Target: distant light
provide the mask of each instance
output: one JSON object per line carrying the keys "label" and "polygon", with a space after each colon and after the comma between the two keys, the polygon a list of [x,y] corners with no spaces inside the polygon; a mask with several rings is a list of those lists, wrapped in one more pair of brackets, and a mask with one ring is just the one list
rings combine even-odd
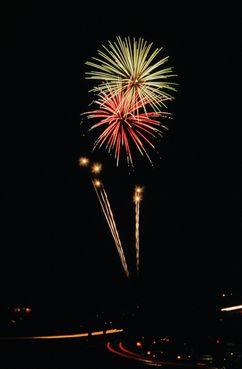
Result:
{"label": "distant light", "polygon": [[151,353],[151,351],[147,351],[147,355],[150,355]]}
{"label": "distant light", "polygon": [[225,308],[222,308],[221,311],[229,311],[238,310],[242,309],[242,305],[238,305],[236,306],[229,307]]}
{"label": "distant light", "polygon": [[224,292],[222,295],[224,298],[226,296]]}
{"label": "distant light", "polygon": [[138,341],[136,343],[137,348],[138,347],[142,347],[142,343]]}
{"label": "distant light", "polygon": [[179,355],[177,355],[177,359],[180,360],[181,358],[181,356]]}
{"label": "distant light", "polygon": [[217,344],[220,344],[220,340],[218,338],[216,341]]}

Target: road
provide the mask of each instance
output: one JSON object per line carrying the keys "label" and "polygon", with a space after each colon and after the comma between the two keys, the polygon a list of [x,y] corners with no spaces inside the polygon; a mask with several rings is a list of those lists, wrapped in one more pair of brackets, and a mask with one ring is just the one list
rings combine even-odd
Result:
{"label": "road", "polygon": [[87,337],[82,333],[65,334],[49,336],[43,336],[21,337],[18,339],[5,339],[0,340],[0,369],[69,369],[73,368],[94,369],[104,368],[107,369],[123,369],[126,367],[130,369],[135,369],[144,368],[151,365],[161,367],[164,369],[175,369],[179,368],[186,369],[202,368],[199,366],[185,365],[181,363],[156,361],[144,355],[137,353],[129,348],[123,341],[126,341],[119,335],[113,334],[103,335],[100,330],[98,334],[93,334]]}

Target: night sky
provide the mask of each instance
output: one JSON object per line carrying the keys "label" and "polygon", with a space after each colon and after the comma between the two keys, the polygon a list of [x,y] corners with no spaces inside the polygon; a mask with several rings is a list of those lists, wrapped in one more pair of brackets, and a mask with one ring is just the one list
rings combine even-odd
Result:
{"label": "night sky", "polygon": [[[203,9],[190,9],[190,16],[184,8],[185,18],[178,10],[159,8],[141,9],[122,3],[119,10],[103,5],[91,4],[82,9],[60,6],[54,8],[26,5],[7,9],[3,19],[3,38],[1,44],[4,62],[2,72],[4,92],[1,131],[2,164],[1,217],[1,290],[3,302],[24,301],[46,304],[74,304],[86,308],[98,309],[106,301],[109,306],[118,302],[128,300],[137,285],[145,301],[154,300],[161,306],[175,298],[182,303],[212,301],[224,288],[241,290],[242,263],[241,254],[242,229],[241,200],[241,60],[241,30],[236,15],[236,11],[212,14]],[[169,130],[159,145],[161,159],[155,159],[153,169],[145,159],[137,158],[137,169],[130,173],[125,163],[116,169],[114,160],[101,150],[91,154],[93,135],[83,136],[86,127],[80,127],[80,114],[86,111],[91,100],[88,90],[92,85],[84,79],[85,62],[95,55],[101,44],[114,39],[116,35],[142,37],[164,48],[164,55],[170,55],[169,65],[173,66],[179,85],[175,100],[168,105],[174,119],[167,121]],[[102,161],[104,168],[102,177],[110,197],[131,271],[132,282],[126,281],[116,250],[98,203],[87,171],[78,168],[78,157],[84,154],[91,155],[91,159]],[[141,274],[138,282],[135,277],[133,187],[137,183],[145,187],[144,200],[141,205]]]}

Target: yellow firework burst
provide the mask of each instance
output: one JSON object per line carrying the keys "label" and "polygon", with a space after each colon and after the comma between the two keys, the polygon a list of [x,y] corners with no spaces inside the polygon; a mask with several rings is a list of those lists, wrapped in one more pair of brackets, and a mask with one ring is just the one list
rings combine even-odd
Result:
{"label": "yellow firework burst", "polygon": [[123,39],[118,36],[115,42],[108,42],[108,46],[102,45],[102,50],[98,50],[98,57],[93,57],[91,61],[85,63],[93,69],[86,73],[86,78],[100,82],[94,87],[93,91],[98,92],[104,92],[109,93],[110,86],[114,90],[123,92],[132,98],[145,100],[152,106],[154,110],[159,111],[161,105],[165,105],[166,101],[174,98],[169,92],[176,91],[175,87],[176,83],[172,82],[172,78],[176,76],[173,72],[171,67],[164,67],[170,57],[159,58],[162,48],[157,48],[152,50],[153,43],[149,43],[141,38],[137,39],[128,37]]}

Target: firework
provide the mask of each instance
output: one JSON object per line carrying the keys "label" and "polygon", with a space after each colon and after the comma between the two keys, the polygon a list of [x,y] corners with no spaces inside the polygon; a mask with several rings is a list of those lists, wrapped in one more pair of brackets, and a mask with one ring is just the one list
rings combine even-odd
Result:
{"label": "firework", "polygon": [[101,181],[97,179],[95,179],[94,181],[93,179],[93,185],[96,187],[94,188],[99,188],[101,185]]}
{"label": "firework", "polygon": [[121,90],[116,94],[112,87],[109,87],[108,93],[101,91],[99,99],[95,101],[99,108],[85,113],[89,119],[94,119],[99,120],[91,126],[90,131],[99,127],[100,133],[94,144],[94,149],[104,146],[109,153],[113,152],[118,166],[120,159],[121,149],[123,148],[126,154],[126,158],[129,165],[133,166],[132,150],[132,146],[136,148],[140,154],[147,157],[151,163],[151,160],[146,147],[155,149],[155,141],[162,136],[162,131],[167,128],[156,119],[163,117],[169,117],[169,113],[163,112],[148,111],[148,100],[144,99],[128,98]]}
{"label": "firework", "polygon": [[135,209],[135,238],[136,258],[136,264],[137,272],[139,272],[140,254],[140,240],[139,236],[140,220],[140,203],[142,199],[143,188],[137,186],[135,189],[134,197]]}
{"label": "firework", "polygon": [[80,157],[79,160],[79,166],[85,167],[89,165],[89,159],[85,157]]}
{"label": "firework", "polygon": [[99,174],[100,173],[102,169],[102,165],[99,163],[95,163],[93,164],[91,169],[92,173],[97,174]]}
{"label": "firework", "polygon": [[108,46],[103,45],[103,49],[98,51],[98,57],[93,57],[91,61],[85,63],[93,69],[86,73],[86,78],[94,80],[100,83],[92,91],[109,93],[109,85],[117,92],[122,90],[131,100],[134,96],[142,101],[146,99],[155,111],[159,111],[161,105],[165,105],[165,101],[173,99],[169,92],[176,91],[175,84],[169,80],[176,76],[172,71],[172,67],[164,67],[169,59],[168,56],[160,58],[160,53],[163,48],[157,48],[152,51],[153,43],[149,43],[142,38],[136,39],[116,37],[116,42],[108,42]]}
{"label": "firework", "polygon": [[79,166],[84,167],[91,166],[90,170],[92,174],[91,177],[92,183],[94,188],[100,204],[110,230],[114,240],[123,267],[127,277],[129,277],[129,273],[122,245],[117,228],[111,207],[108,197],[103,184],[99,178],[93,177],[101,173],[102,167],[102,163],[90,163],[89,159],[85,157],[79,157]]}
{"label": "firework", "polygon": [[110,230],[114,240],[120,259],[125,272],[127,276],[128,277],[129,277],[129,273],[122,245],[116,225],[113,214],[108,197],[103,184],[101,181],[92,179],[93,186],[97,195],[100,204]]}

